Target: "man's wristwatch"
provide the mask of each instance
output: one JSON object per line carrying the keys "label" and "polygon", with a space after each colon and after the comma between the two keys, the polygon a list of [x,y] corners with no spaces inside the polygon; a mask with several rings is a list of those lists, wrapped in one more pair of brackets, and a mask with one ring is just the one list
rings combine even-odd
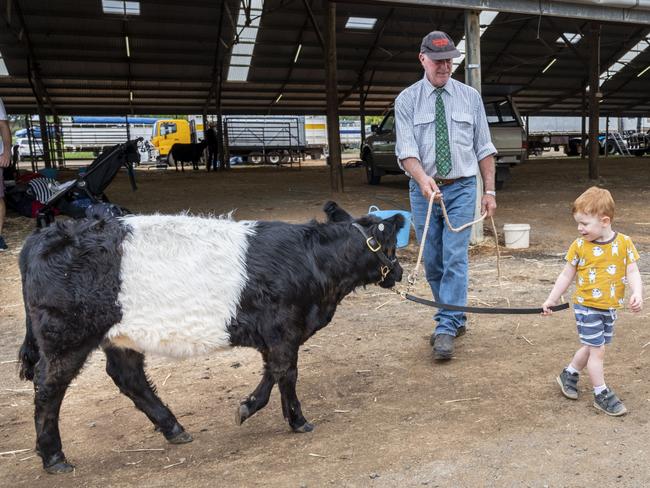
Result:
{"label": "man's wristwatch", "polygon": [[494,196],[492,197],[496,197],[496,191],[491,190],[488,190],[484,191],[484,194]]}

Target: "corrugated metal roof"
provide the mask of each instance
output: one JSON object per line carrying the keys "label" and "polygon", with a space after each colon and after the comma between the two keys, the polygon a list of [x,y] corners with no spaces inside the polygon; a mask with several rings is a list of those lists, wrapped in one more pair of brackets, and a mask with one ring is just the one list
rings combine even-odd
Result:
{"label": "corrugated metal roof", "polygon": [[[240,0],[142,0],[140,15],[126,18],[102,13],[100,1],[33,0],[15,2],[9,18],[5,9],[0,14],[6,27],[0,33],[0,49],[11,77],[0,77],[0,93],[10,113],[36,113],[36,104],[28,78],[28,57],[33,56],[43,83],[59,114],[123,115],[129,113],[140,114],[201,113],[206,105],[209,113],[215,113],[215,103],[207,100],[219,65],[223,63],[225,77],[240,4]],[[401,89],[423,76],[417,57],[422,36],[432,29],[445,30],[458,42],[464,34],[464,12],[459,8],[365,3],[337,3],[337,43],[340,110],[344,115],[359,113],[360,86],[367,90],[365,106],[368,113],[380,113],[388,107]],[[583,40],[571,46],[555,42],[562,33],[587,33],[590,20],[500,12],[481,38],[483,93],[511,93],[524,114],[578,114],[582,106],[582,87],[588,77],[589,45]],[[326,108],[324,59],[322,50],[302,0],[265,0],[247,82],[227,82],[223,83],[223,112],[236,114],[255,113],[324,113]],[[650,52],[644,52],[601,87],[604,97],[601,107],[602,114],[643,115],[650,113],[650,98],[646,89],[650,71],[637,78],[638,73],[650,64]],[[601,63],[603,70],[650,33],[649,25],[602,23]],[[344,28],[349,16],[378,18],[372,30],[352,30]],[[324,31],[326,2],[308,0],[320,27]],[[127,57],[125,35],[129,38],[130,57]],[[558,60],[543,74],[542,70],[554,59]],[[457,72],[462,79],[463,66]]]}

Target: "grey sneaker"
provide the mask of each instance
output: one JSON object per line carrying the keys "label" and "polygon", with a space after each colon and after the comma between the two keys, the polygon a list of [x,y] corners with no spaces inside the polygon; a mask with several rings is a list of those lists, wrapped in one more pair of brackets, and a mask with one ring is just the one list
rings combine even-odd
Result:
{"label": "grey sneaker", "polygon": [[576,400],[578,396],[577,384],[579,379],[579,373],[568,373],[566,367],[556,379],[561,389],[564,396],[570,399]]}
{"label": "grey sneaker", "polygon": [[599,394],[594,396],[594,407],[602,411],[611,416],[621,416],[627,413],[627,409],[622,402],[613,391],[606,389]]}

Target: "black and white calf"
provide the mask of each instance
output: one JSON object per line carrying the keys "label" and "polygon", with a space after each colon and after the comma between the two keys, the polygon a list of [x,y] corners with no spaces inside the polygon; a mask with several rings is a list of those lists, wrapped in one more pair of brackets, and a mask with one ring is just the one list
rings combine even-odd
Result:
{"label": "black and white calf", "polygon": [[340,301],[357,287],[375,282],[386,289],[402,278],[402,270],[395,256],[396,233],[405,223],[400,215],[384,220],[369,215],[355,220],[333,202],[325,204],[328,221],[298,225],[279,222],[250,221],[184,216],[128,216],[117,219],[60,221],[29,236],[19,257],[26,314],[26,336],[19,353],[21,377],[34,381],[35,395],[36,448],[48,473],[69,472],[72,468],[63,454],[58,425],[59,412],[66,389],[93,350],[101,346],[107,357],[106,370],[122,392],[131,398],[171,443],[184,443],[193,440],[158,397],[144,370],[145,352],[185,358],[233,346],[255,347],[263,355],[264,371],[260,384],[238,407],[237,420],[240,424],[267,404],[273,386],[278,383],[284,417],[295,432],[310,432],[314,427],[304,418],[296,392],[298,347],[331,320]]}

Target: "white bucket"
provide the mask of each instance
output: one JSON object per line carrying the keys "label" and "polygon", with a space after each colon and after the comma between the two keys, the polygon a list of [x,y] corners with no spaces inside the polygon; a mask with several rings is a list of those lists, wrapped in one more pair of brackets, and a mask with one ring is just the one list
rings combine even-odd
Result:
{"label": "white bucket", "polygon": [[508,248],[528,248],[529,244],[530,224],[504,224],[503,229],[504,233],[505,245]]}

